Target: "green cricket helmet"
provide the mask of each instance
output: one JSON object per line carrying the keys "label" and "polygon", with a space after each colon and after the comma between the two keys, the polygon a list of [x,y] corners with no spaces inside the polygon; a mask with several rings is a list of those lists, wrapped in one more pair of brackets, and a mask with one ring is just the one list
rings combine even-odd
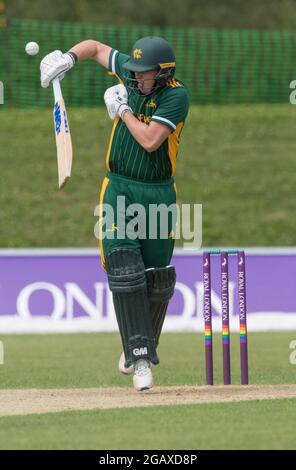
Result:
{"label": "green cricket helmet", "polygon": [[175,55],[172,48],[167,41],[160,37],[153,36],[149,36],[139,39],[133,46],[129,60],[122,65],[129,73],[125,78],[127,87],[130,88],[139,93],[137,86],[137,81],[135,78],[135,72],[144,72],[154,70],[158,70],[155,78],[156,84],[151,92],[157,88],[165,85],[166,81],[173,78],[176,66]]}

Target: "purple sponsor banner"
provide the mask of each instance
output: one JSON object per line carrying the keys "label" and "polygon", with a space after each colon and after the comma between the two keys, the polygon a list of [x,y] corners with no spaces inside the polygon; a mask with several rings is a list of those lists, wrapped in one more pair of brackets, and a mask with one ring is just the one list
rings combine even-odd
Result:
{"label": "purple sponsor banner", "polygon": [[[108,288],[106,275],[102,270],[99,256],[94,250],[76,251],[61,250],[59,255],[56,250],[30,250],[10,251],[0,250],[0,321],[16,315],[23,319],[45,318],[59,320],[84,318],[103,319],[111,316],[112,298]],[[296,319],[296,250],[251,250],[246,250],[247,307],[249,316],[260,314],[286,314]],[[177,273],[177,282],[175,294],[170,304],[167,317],[173,320],[178,318],[195,319],[202,316],[203,298],[202,254],[195,255],[180,251],[176,251],[171,264],[175,265]],[[220,256],[211,256],[212,289],[212,315],[217,318],[220,314],[221,290]],[[230,316],[238,316],[237,269],[236,256],[229,255],[229,282]]]}
{"label": "purple sponsor banner", "polygon": [[[24,290],[30,286],[32,291],[29,296],[30,312],[32,316],[46,316],[52,314],[55,295],[50,289],[56,287],[66,296],[68,283],[77,285],[92,302],[95,302],[96,293],[94,289],[94,284],[100,282],[106,283],[106,278],[99,264],[99,257],[92,256],[21,256],[19,257],[0,257],[0,314],[4,315],[17,313],[17,300]],[[73,307],[74,316],[79,316],[85,314],[82,307],[78,305]]]}
{"label": "purple sponsor banner", "polygon": [[[246,254],[246,274],[247,296],[247,304],[248,312],[259,312],[264,313],[277,312],[296,313],[296,252],[292,255]],[[183,255],[174,257],[173,263],[176,267],[177,273],[177,279],[193,290],[197,282],[202,282],[202,256],[190,256]],[[219,256],[212,256],[211,260],[212,288],[220,297],[220,260]],[[238,314],[237,283],[237,263],[236,256],[229,255],[229,281],[234,284],[235,292],[235,313]],[[179,297],[177,293],[176,304],[180,308]]]}

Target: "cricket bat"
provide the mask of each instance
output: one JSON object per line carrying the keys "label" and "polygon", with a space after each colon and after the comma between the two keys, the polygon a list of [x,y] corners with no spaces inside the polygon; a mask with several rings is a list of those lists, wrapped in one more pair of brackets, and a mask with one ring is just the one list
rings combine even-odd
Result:
{"label": "cricket bat", "polygon": [[70,131],[67,116],[65,105],[63,98],[60,84],[60,80],[57,78],[53,80],[54,102],[54,122],[56,142],[57,152],[58,174],[58,181],[59,189],[63,188],[63,187],[71,176],[72,158],[72,144]]}

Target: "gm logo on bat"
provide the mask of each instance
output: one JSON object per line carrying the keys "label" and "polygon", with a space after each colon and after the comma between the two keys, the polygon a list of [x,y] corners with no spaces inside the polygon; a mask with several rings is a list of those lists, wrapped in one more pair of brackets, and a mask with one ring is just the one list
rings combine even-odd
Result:
{"label": "gm logo on bat", "polygon": [[55,103],[54,113],[55,127],[55,131],[57,135],[59,135],[61,128],[61,112],[59,103]]}
{"label": "gm logo on bat", "polygon": [[66,111],[64,109],[64,118],[65,132],[67,133],[69,132],[69,128],[68,124]]}

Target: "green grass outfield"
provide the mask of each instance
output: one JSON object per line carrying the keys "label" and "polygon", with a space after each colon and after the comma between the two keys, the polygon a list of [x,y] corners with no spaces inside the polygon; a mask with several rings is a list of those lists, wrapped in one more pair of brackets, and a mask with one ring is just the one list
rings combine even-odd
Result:
{"label": "green grass outfield", "polygon": [[165,449],[169,450],[180,449],[192,450],[215,449],[295,449],[295,438],[296,400],[285,399],[281,400],[224,404],[184,405],[172,407],[155,407],[131,409],[102,410],[96,411],[55,413],[17,417],[0,418],[0,449],[128,449],[134,450]]}
{"label": "green grass outfield", "polygon": [[[296,399],[281,399],[232,403],[156,406],[146,408],[98,410],[94,411],[74,411],[36,415],[0,417],[0,448],[27,449],[91,448],[98,449],[245,449],[291,449],[295,447]],[[0,389],[41,388],[67,388],[131,386],[131,377],[125,377],[117,372],[117,363],[121,349],[117,333],[104,334],[54,335],[1,335],[5,350],[5,364],[0,367]],[[161,364],[154,368],[155,385],[191,385],[204,383],[203,339],[201,334],[185,333],[163,335],[159,350]],[[250,383],[255,384],[295,384],[295,367],[289,363],[290,343],[296,336],[296,332],[282,333],[249,333]],[[234,334],[232,338],[232,357],[233,383],[239,384],[239,336]],[[221,384],[221,336],[216,334],[214,345],[216,382]]]}
{"label": "green grass outfield", "polygon": [[[295,105],[276,105],[192,106],[182,137],[176,176],[179,203],[203,203],[203,246],[284,246],[295,244],[296,218],[291,216],[295,211]],[[1,145],[0,150],[1,175],[0,210],[1,220],[0,247],[67,246],[98,246],[93,231],[96,220],[93,214],[98,201],[99,189],[105,170],[105,156],[111,128],[111,122],[104,108],[92,109],[67,107],[74,148],[73,178],[62,192],[57,190],[56,152],[51,109],[27,109],[15,110],[0,106]]]}

